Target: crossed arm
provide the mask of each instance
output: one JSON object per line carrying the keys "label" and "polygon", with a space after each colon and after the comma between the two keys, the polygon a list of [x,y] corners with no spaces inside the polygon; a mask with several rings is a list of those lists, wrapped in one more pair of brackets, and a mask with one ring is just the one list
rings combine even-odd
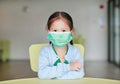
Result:
{"label": "crossed arm", "polygon": [[50,65],[49,62],[48,57],[47,59],[47,54],[44,53],[43,55],[42,51],[39,58],[39,66],[38,75],[40,79],[50,79],[54,78],[61,79],[71,79],[82,78],[84,75],[84,66],[83,59],[78,52],[78,54],[76,54],[75,60],[68,64],[60,63],[59,62],[57,66]]}

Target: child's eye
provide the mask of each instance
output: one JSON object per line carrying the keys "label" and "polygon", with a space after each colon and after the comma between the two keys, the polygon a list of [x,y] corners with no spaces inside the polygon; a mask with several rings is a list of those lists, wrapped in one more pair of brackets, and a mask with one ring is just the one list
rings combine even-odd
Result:
{"label": "child's eye", "polygon": [[55,32],[57,32],[57,30],[52,30]]}
{"label": "child's eye", "polygon": [[65,32],[67,30],[62,30],[62,32]]}

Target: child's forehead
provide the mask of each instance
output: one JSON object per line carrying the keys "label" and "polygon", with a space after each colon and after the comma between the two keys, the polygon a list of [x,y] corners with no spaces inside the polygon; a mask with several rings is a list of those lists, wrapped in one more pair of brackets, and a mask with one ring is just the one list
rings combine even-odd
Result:
{"label": "child's forehead", "polygon": [[55,28],[59,27],[70,28],[68,22],[66,20],[62,19],[59,19],[55,21],[51,24],[51,27],[55,27]]}
{"label": "child's forehead", "polygon": [[53,22],[54,25],[59,24],[61,24],[68,25],[67,21],[66,21],[62,19],[59,19]]}

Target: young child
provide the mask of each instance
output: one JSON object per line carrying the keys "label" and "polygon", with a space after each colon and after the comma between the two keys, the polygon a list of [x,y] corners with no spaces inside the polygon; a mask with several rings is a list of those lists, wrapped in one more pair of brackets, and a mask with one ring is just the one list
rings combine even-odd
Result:
{"label": "young child", "polygon": [[80,53],[79,49],[73,45],[72,38],[73,31],[74,31],[72,18],[71,17],[68,13],[64,12],[54,12],[49,18],[47,24],[48,37],[47,37],[50,42],[50,44],[49,45],[42,48],[40,52],[39,59],[38,77],[41,79],[74,79],[82,78],[84,75],[84,69],[83,58]]}

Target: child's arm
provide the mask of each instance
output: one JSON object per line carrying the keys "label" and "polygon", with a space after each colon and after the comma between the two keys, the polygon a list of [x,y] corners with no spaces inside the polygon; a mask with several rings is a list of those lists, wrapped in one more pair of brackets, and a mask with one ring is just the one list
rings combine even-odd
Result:
{"label": "child's arm", "polygon": [[70,65],[68,64],[60,63],[59,62],[57,66],[52,66],[49,64],[49,60],[50,61],[48,57],[47,58],[48,54],[44,51],[41,51],[39,59],[39,63],[38,74],[39,78],[44,79],[49,79],[59,77],[63,75],[65,74],[63,73],[70,71]]}
{"label": "child's arm", "polygon": [[[80,54],[78,50],[75,50],[75,54],[76,52],[75,57],[72,63],[76,60],[77,60],[81,63],[80,68],[80,70],[77,70],[75,67],[75,65],[71,70],[71,71],[66,72],[61,78],[62,79],[73,79],[82,78],[84,75],[84,62],[83,58]],[[72,69],[73,69],[74,70],[72,70]],[[75,71],[75,69],[76,69],[76,70]]]}
{"label": "child's arm", "polygon": [[[84,75],[84,68],[83,67],[79,70],[73,70],[66,72],[62,77],[61,75],[61,79],[75,79],[82,78]],[[83,66],[83,65],[82,64],[82,66]]]}

